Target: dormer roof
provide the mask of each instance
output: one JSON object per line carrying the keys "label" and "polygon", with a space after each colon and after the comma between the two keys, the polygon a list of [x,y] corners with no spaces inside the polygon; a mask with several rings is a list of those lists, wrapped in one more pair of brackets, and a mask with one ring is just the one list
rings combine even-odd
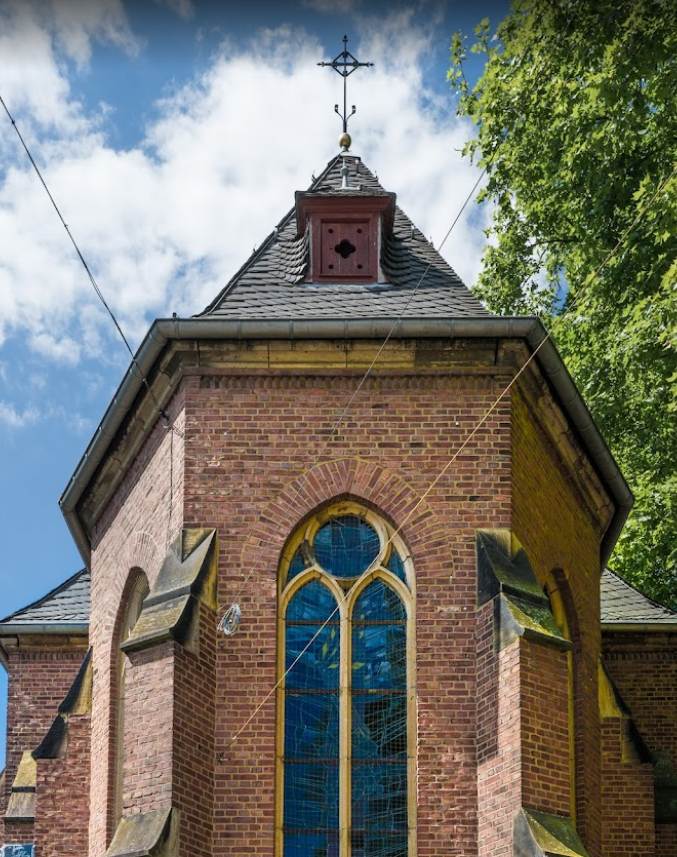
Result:
{"label": "dormer roof", "polygon": [[[330,161],[321,175],[313,181],[308,190],[297,195],[297,205],[286,214],[275,229],[245,263],[211,304],[196,317],[227,319],[364,319],[389,318],[490,317],[488,312],[424,235],[395,203],[395,195],[386,191],[357,155],[339,155]],[[381,281],[372,283],[308,282],[310,259],[310,237],[307,230],[299,230],[297,215],[299,205],[313,197],[362,200],[381,197],[392,202],[392,229],[385,230],[380,250]],[[344,161],[348,168],[348,190],[341,190]]]}

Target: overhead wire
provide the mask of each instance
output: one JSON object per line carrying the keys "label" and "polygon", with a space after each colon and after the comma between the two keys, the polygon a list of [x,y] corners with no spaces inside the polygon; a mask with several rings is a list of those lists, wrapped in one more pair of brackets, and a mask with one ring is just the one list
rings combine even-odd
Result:
{"label": "overhead wire", "polygon": [[150,396],[167,429],[183,437],[182,432],[173,425],[167,412],[161,405],[146,376],[142,370],[126,336],[114,313],[102,292],[78,244],[42,174],[19,128],[2,95],[0,95],[0,102],[39,180],[67,235],[85,271],[89,281],[96,295],[106,311],[130,355],[131,361],[140,379]]}
{"label": "overhead wire", "polygon": [[[424,502],[470,442],[535,358],[542,348],[551,338],[552,332],[547,329],[545,335],[510,381],[471,430],[453,455],[436,475],[415,504],[387,540],[383,550],[385,551]],[[642,217],[677,171],[677,165],[659,184],[655,192],[644,205],[640,207],[634,219],[623,232],[614,246],[595,269],[585,279],[578,294],[574,297],[565,314],[569,313],[584,294],[584,291],[616,254],[630,233],[638,224]],[[330,614],[293,661],[286,669],[244,723],[234,734],[227,745],[226,750],[232,746],[279,687],[296,664],[309,649],[320,634],[347,599],[350,592],[346,592]],[[372,567],[366,570],[367,577],[376,573],[376,568],[372,562]]]}

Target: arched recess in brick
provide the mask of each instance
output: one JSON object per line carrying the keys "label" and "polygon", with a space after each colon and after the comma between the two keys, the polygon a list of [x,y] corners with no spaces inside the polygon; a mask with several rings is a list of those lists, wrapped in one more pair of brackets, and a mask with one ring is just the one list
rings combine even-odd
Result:
{"label": "arched recess in brick", "polygon": [[129,573],[121,597],[116,617],[112,639],[110,673],[111,685],[110,689],[109,748],[109,782],[108,842],[110,842],[122,814],[124,750],[124,716],[125,702],[124,698],[125,676],[127,658],[119,647],[129,636],[140,614],[143,602],[149,592],[149,585],[146,573],[140,567],[133,567]]}
{"label": "arched recess in brick", "polygon": [[555,621],[566,639],[572,643],[572,648],[568,655],[569,693],[570,761],[571,789],[571,816],[577,823],[579,834],[583,832],[585,815],[586,797],[583,779],[584,749],[581,737],[582,728],[580,659],[582,650],[582,644],[578,619],[570,586],[565,571],[559,567],[549,571],[545,586]]}
{"label": "arched recess in brick", "polygon": [[409,484],[397,474],[372,462],[355,458],[343,458],[317,464],[285,487],[278,497],[264,508],[242,548],[240,565],[246,576],[255,560],[257,573],[261,568],[270,569],[270,582],[275,588],[277,580],[277,572],[289,534],[296,531],[300,524],[323,507],[343,499],[351,499],[371,507],[386,519],[398,532],[415,558],[418,578],[425,577],[427,560],[434,558],[434,547],[448,537],[448,530],[431,508]]}

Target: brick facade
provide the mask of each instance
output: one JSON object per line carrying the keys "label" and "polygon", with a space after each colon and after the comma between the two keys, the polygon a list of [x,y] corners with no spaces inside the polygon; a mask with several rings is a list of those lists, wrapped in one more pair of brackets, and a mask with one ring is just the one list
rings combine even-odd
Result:
{"label": "brick facade", "polygon": [[192,379],[186,390],[185,521],[217,528],[220,536],[219,604],[239,601],[244,612],[241,630],[234,638],[220,639],[217,652],[217,758],[224,759],[217,769],[215,802],[218,808],[213,855],[245,853],[272,855],[274,814],[275,704],[273,696],[233,743],[234,736],[275,683],[276,615],[276,574],[284,541],[307,514],[336,497],[351,496],[376,507],[400,532],[412,555],[417,585],[418,794],[418,854],[436,857],[448,854],[450,838],[458,855],[477,854],[476,717],[476,617],[475,530],[486,525],[509,525],[509,403],[502,407],[459,459],[452,475],[427,496],[425,503],[406,519],[452,452],[466,426],[479,419],[498,394],[500,382],[490,378],[372,378],[337,440],[325,443],[338,406],[354,388],[354,378],[299,376],[271,378],[235,377]]}
{"label": "brick facade", "polygon": [[37,799],[34,838],[36,853],[40,857],[80,857],[87,853],[90,781],[90,747],[91,739],[89,714],[69,717],[67,746],[65,755],[59,758],[38,760],[36,789]]}
{"label": "brick facade", "polygon": [[[657,630],[645,631],[641,629],[622,632],[608,630],[603,636],[603,655],[605,666],[623,700],[630,710],[634,721],[649,751],[674,777],[677,773],[677,633],[661,633]],[[656,857],[670,857],[677,852],[677,821],[656,823],[655,834]],[[660,786],[660,779],[657,775],[656,786]]]}
{"label": "brick facade", "polygon": [[[515,395],[513,425],[513,530],[525,549],[541,583],[545,586],[553,571],[560,571],[567,584],[568,593],[580,638],[574,640],[574,699],[577,828],[592,857],[600,854],[601,819],[600,814],[600,731],[597,686],[598,664],[601,640],[599,606],[599,561],[600,529],[569,468],[564,467],[559,453],[522,395]],[[566,749],[562,744],[560,751],[562,757]]]}
{"label": "brick facade", "polygon": [[[487,347],[491,360],[440,371],[440,352],[428,345],[405,367],[405,348],[394,344],[383,357],[391,368],[370,375],[336,437],[330,434],[340,407],[354,392],[358,372],[337,369],[327,348],[310,344],[284,352],[300,366],[260,370],[242,366],[259,347],[245,342],[229,349],[229,368],[201,366],[183,374],[168,408],[176,433],[158,423],[144,441],[115,489],[98,511],[91,541],[93,682],[91,728],[73,717],[67,757],[38,761],[36,842],[44,855],[79,853],[104,857],[115,832],[116,759],[122,742],[122,810],[125,817],[173,808],[179,813],[179,857],[273,857],[275,825],[277,574],[284,543],[300,522],[329,502],[348,497],[377,510],[399,533],[410,553],[416,578],[417,857],[509,857],[513,852],[513,824],[522,807],[574,821],[590,857],[629,857],[628,843],[655,848],[650,768],[645,765],[627,771],[621,756],[614,756],[616,722],[600,721],[597,686],[601,641],[599,611],[599,552],[607,500],[596,478],[568,458],[577,441],[561,430],[562,415],[544,388],[520,387],[502,401],[441,479],[437,478],[470,430],[493,404],[513,371]],[[153,594],[169,546],[183,527],[217,530],[216,609],[200,597],[189,643],[166,637],[126,656],[123,735],[116,735],[118,628],[131,578],[142,570]],[[566,606],[569,642],[525,634],[504,645],[497,640],[496,598],[478,606],[477,532],[481,530],[510,530],[523,546],[541,588],[556,580]],[[21,698],[27,713],[31,697],[19,668],[10,686],[16,709],[10,749],[14,767],[28,738],[30,748],[40,742],[81,661],[82,651],[58,672],[33,675],[51,705],[51,716],[16,717]],[[665,742],[665,725],[651,710],[649,680],[625,676],[637,695],[638,725]],[[614,798],[641,816],[623,850],[608,830]],[[243,609],[240,630],[230,638],[215,631],[220,612],[235,601]],[[53,834],[64,781],[89,794],[71,805]],[[655,833],[656,855],[668,857],[672,831]],[[65,851],[68,835],[77,846]]]}
{"label": "brick facade", "polygon": [[58,707],[69,689],[79,669],[86,650],[86,641],[54,638],[25,640],[18,647],[15,641],[3,641],[3,646],[8,656],[8,666],[7,743],[5,786],[4,794],[0,796],[0,842],[33,842],[33,824],[25,821],[4,821],[4,815],[8,798],[21,756],[26,751],[33,751],[40,743],[56,715]]}

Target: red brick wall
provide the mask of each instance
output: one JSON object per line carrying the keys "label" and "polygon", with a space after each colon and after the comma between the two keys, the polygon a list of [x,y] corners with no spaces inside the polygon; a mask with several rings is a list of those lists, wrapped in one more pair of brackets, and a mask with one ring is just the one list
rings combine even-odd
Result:
{"label": "red brick wall", "polygon": [[604,661],[608,672],[630,710],[634,721],[642,737],[651,751],[666,754],[671,762],[673,769],[677,772],[677,633],[670,634],[634,632],[630,633],[619,633],[605,632],[603,637]]}
{"label": "red brick wall", "polygon": [[602,725],[602,853],[603,857],[635,857],[655,854],[653,768],[651,764],[642,763],[636,758],[623,759],[622,746],[627,740],[624,732],[627,728],[627,721],[623,718],[603,718]]}
{"label": "red brick wall", "polygon": [[[91,640],[93,651],[92,755],[89,857],[102,857],[113,834],[111,808],[114,779],[112,770],[114,734],[111,725],[116,712],[112,668],[116,661],[112,651],[115,622],[118,615],[123,591],[132,569],[139,568],[145,573],[152,588],[169,545],[183,525],[183,441],[179,435],[170,433],[159,423],[142,448],[137,458],[99,520],[92,538],[92,593]],[[183,421],[181,392],[174,397],[168,411],[180,431]]]}
{"label": "red brick wall", "polygon": [[222,759],[215,776],[215,855],[246,854],[271,856],[274,829],[275,694],[233,743],[233,738],[276,682],[276,578],[280,552],[288,535],[305,515],[329,499],[349,495],[374,505],[398,527],[410,549],[417,577],[418,825],[420,857],[477,854],[477,773],[476,752],[477,648],[475,530],[510,525],[510,456],[508,403],[500,407],[408,522],[405,518],[468,432],[495,399],[503,384],[487,377],[371,377],[355,402],[338,439],[325,442],[338,411],[354,390],[357,378],[309,376],[190,378],[186,382],[185,526],[216,526],[220,538],[219,603],[225,606],[238,599],[243,611],[241,630],[234,637],[218,639],[216,669],[216,752]]}
{"label": "red brick wall", "polygon": [[521,642],[520,673],[521,734],[522,740],[522,798],[524,806],[555,814],[569,815],[571,811],[568,676],[567,652],[523,638]]}
{"label": "red brick wall", "polygon": [[[50,726],[81,665],[86,649],[86,639],[82,643],[82,647],[64,644],[59,645],[56,640],[51,644],[48,640],[45,649],[31,648],[8,648],[9,654],[7,724],[7,760],[3,811],[23,752],[35,750]],[[25,823],[7,823],[4,834],[8,841],[30,841],[31,833]],[[0,816],[0,840],[3,832],[3,820]]]}
{"label": "red brick wall", "polygon": [[494,857],[511,857],[513,821],[522,804],[520,678],[520,643],[518,639],[498,653],[495,649],[493,602],[481,607],[478,640],[477,735],[478,749],[478,854]]}
{"label": "red brick wall", "polygon": [[[602,640],[605,666],[624,700],[643,739],[652,753],[666,756],[670,760],[673,770],[677,771],[677,634],[645,633],[640,632],[620,633],[604,631]],[[677,824],[659,823],[655,827],[656,857],[673,857],[677,852]]]}
{"label": "red brick wall", "polygon": [[82,857],[87,854],[88,834],[90,770],[90,715],[69,717],[66,754],[62,758],[50,759],[39,759],[37,767],[37,796],[35,834],[36,853],[42,857]]}
{"label": "red brick wall", "polygon": [[539,425],[533,419],[521,394],[515,393],[513,397],[513,484],[512,529],[524,547],[540,582],[545,584],[553,570],[561,569],[568,582],[580,636],[574,658],[576,674],[575,723],[577,828],[592,857],[599,855],[601,830],[600,805],[600,729],[598,705],[597,676],[600,645],[599,604],[600,571],[600,535],[572,478],[567,475],[567,468]]}
{"label": "red brick wall", "polygon": [[176,654],[174,690],[173,781],[173,802],[180,812],[180,853],[197,857],[212,857],[213,832],[215,752],[215,718],[216,710],[215,691],[216,617],[214,611],[200,603],[199,641],[196,655],[177,645]]}
{"label": "red brick wall", "polygon": [[123,815],[171,807],[172,794],[174,703],[175,643],[169,641],[152,648],[130,654],[125,676],[125,697],[123,784]]}

